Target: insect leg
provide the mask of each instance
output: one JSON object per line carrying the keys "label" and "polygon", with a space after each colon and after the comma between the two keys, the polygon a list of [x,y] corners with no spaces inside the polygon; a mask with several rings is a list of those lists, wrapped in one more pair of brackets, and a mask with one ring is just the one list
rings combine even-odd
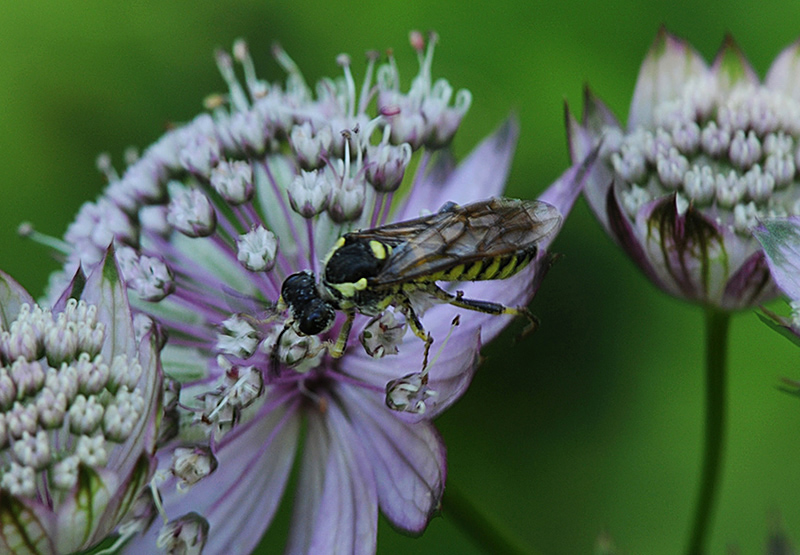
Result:
{"label": "insect leg", "polygon": [[463,292],[459,291],[454,295],[442,289],[434,284],[427,292],[433,295],[443,301],[458,307],[484,313],[495,315],[501,315],[506,314],[514,316],[523,316],[528,320],[528,324],[520,335],[522,337],[536,330],[539,325],[539,320],[525,307],[508,307],[501,304],[489,301],[476,300],[463,297]]}
{"label": "insect leg", "polygon": [[292,326],[292,321],[290,318],[285,324],[282,330],[280,331],[270,352],[270,362],[269,366],[272,377],[278,376],[280,372],[279,368],[280,364],[280,355],[279,350],[281,341],[284,335]]}
{"label": "insect leg", "polygon": [[406,319],[410,327],[414,334],[425,342],[423,365],[423,372],[427,367],[430,348],[433,342],[433,339],[430,333],[425,331],[422,324],[414,310],[408,297],[404,295],[401,305],[406,316]]}
{"label": "insect leg", "polygon": [[329,353],[334,358],[340,358],[344,353],[352,326],[354,321],[355,311],[345,311],[346,316],[346,320],[342,327],[336,342],[333,346],[329,346]]}

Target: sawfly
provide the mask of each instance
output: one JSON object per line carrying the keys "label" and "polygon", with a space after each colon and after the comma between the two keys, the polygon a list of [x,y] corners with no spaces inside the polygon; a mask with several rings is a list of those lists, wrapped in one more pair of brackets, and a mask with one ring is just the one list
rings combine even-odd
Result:
{"label": "sawfly", "polygon": [[451,293],[438,286],[436,282],[456,282],[505,279],[517,273],[536,257],[541,241],[557,231],[563,218],[555,207],[545,202],[502,198],[494,198],[461,206],[448,202],[436,213],[371,229],[351,232],[340,237],[324,260],[319,283],[311,271],[296,272],[284,280],[277,309],[290,312],[283,331],[291,328],[299,335],[319,335],[330,329],[339,310],[345,314],[346,319],[335,342],[326,344],[332,358],[343,356],[356,312],[375,317],[392,305],[405,314],[407,323],[415,335],[425,342],[426,356],[433,339],[425,330],[412,305],[411,296],[422,293],[460,308],[496,315],[525,316],[533,329],[537,321],[526,307],[508,307],[495,302],[465,298],[462,292]]}

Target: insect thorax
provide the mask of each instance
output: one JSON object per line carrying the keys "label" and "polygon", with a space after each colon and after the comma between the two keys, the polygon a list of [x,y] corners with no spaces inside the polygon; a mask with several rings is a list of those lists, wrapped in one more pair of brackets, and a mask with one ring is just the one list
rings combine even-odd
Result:
{"label": "insect thorax", "polygon": [[341,309],[357,308],[361,312],[368,315],[373,315],[382,311],[390,304],[394,287],[391,292],[385,288],[378,289],[370,287],[370,280],[378,275],[384,266],[392,247],[378,241],[355,238],[341,237],[325,261],[322,284],[332,298]]}

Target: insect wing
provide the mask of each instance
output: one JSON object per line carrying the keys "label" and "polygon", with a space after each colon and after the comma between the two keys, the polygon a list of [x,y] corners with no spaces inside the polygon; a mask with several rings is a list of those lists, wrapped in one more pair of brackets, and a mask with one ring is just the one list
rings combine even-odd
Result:
{"label": "insect wing", "polygon": [[[440,212],[430,218],[427,226],[419,230],[394,249],[385,266],[372,282],[375,286],[407,282],[449,270],[458,265],[526,252],[543,239],[556,231],[561,221],[561,215],[554,206],[540,201],[528,201],[497,198]],[[374,232],[382,232],[384,228],[377,228]]]}
{"label": "insect wing", "polygon": [[346,234],[347,238],[362,240],[376,240],[380,242],[394,247],[413,240],[420,234],[433,227],[441,226],[443,222],[449,221],[452,217],[452,212],[445,211],[432,214],[411,220],[407,220],[371,229],[353,232]]}

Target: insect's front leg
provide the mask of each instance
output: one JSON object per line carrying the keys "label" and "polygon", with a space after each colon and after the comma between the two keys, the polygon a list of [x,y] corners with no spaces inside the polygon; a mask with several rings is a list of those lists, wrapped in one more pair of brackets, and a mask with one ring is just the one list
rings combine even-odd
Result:
{"label": "insect's front leg", "polygon": [[332,358],[338,358],[342,357],[346,348],[350,332],[352,328],[355,315],[355,310],[345,311],[346,316],[346,320],[341,329],[336,341],[333,345],[327,343],[329,352]]}

